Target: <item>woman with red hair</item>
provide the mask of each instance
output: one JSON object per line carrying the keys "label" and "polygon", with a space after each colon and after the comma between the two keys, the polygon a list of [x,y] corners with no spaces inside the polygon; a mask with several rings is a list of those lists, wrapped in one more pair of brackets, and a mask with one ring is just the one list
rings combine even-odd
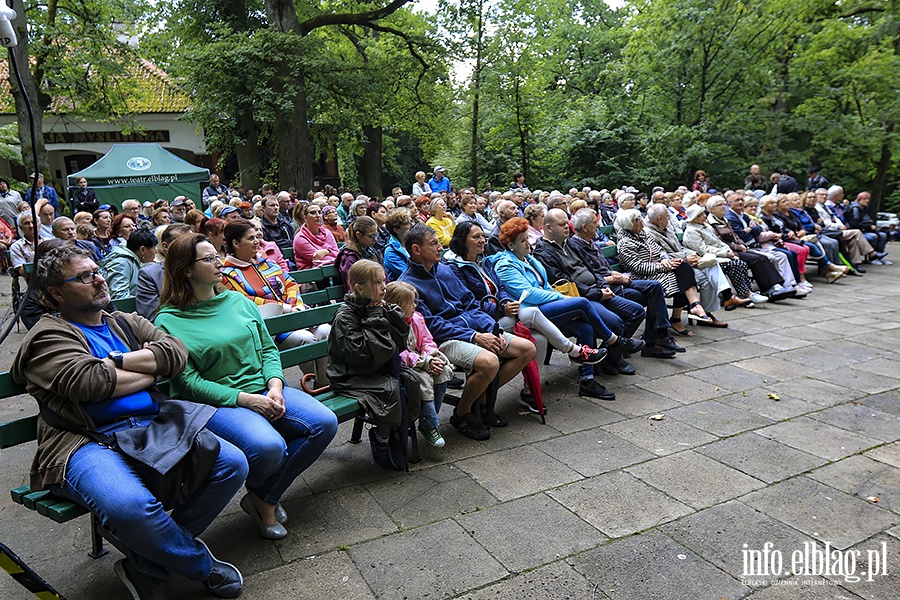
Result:
{"label": "woman with red hair", "polygon": [[[597,339],[614,354],[622,355],[637,352],[643,347],[644,342],[618,336],[610,330],[589,300],[582,297],[567,297],[551,287],[545,268],[531,254],[531,245],[528,239],[529,224],[525,218],[514,217],[501,226],[499,241],[507,249],[492,257],[495,273],[512,298],[521,298],[521,307],[537,306],[546,317],[568,335],[577,336],[578,343],[592,347]],[[604,399],[614,399],[614,395],[593,379],[593,368],[582,363],[579,367],[579,395]],[[578,314],[577,318],[572,318],[574,314]]]}

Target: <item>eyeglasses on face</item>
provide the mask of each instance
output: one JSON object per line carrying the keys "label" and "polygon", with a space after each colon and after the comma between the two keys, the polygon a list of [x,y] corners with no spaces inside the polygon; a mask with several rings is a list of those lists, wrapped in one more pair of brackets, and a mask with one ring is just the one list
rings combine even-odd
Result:
{"label": "eyeglasses on face", "polygon": [[102,278],[102,273],[99,269],[91,271],[87,271],[66,279],[60,283],[63,284],[78,280],[81,284],[95,284],[98,277]]}
{"label": "eyeglasses on face", "polygon": [[196,258],[195,262],[205,262],[211,265],[215,265],[218,262],[223,262],[221,258],[218,254],[215,254],[204,257]]}

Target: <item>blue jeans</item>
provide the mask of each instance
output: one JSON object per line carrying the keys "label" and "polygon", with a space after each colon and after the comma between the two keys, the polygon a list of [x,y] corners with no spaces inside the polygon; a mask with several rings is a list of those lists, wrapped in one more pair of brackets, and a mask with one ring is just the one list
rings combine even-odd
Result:
{"label": "blue jeans", "polygon": [[620,336],[629,337],[633,336],[645,316],[646,312],[640,304],[621,295],[617,295],[612,298],[599,302],[591,302],[597,312],[613,332]]}
{"label": "blue jeans", "polygon": [[[247,460],[238,448],[220,438],[220,453],[206,484],[186,503],[167,514],[162,505],[147,489],[125,457],[116,451],[93,442],[86,444],[73,453],[67,462],[64,484],[50,487],[53,493],[81,504],[98,516],[103,527],[133,552],[132,564],[142,572],[160,577],[173,573],[198,581],[207,579],[211,568],[211,560],[206,548],[194,538],[204,531],[240,488],[248,473]],[[147,426],[153,417],[145,416],[118,421],[99,428],[99,432],[109,434],[130,428]]]}
{"label": "blue jeans", "polygon": [[208,424],[208,428],[240,449],[247,458],[249,465],[246,487],[261,499],[270,504],[275,505],[292,482],[320,456],[336,434],[338,423],[334,413],[318,401],[302,391],[284,386],[285,415],[272,423],[258,413],[243,407],[219,408]]}
{"label": "blue jeans", "polygon": [[[598,336],[604,341],[608,340],[612,333],[599,316],[594,309],[592,303],[584,297],[562,299],[543,304],[538,307],[543,314],[560,329],[564,335],[575,337],[577,344],[595,347]],[[579,380],[593,379],[593,369],[591,365],[578,365]]]}
{"label": "blue jeans", "polygon": [[650,345],[654,345],[661,335],[667,337],[665,331],[670,325],[668,310],[666,303],[664,291],[660,282],[655,280],[639,280],[633,279],[629,287],[624,288],[619,292],[622,297],[642,305],[646,307],[646,318],[643,339]]}
{"label": "blue jeans", "polygon": [[885,232],[879,231],[877,232],[867,232],[863,233],[864,236],[874,248],[876,252],[884,252],[888,236]]}
{"label": "blue jeans", "polygon": [[549,302],[539,306],[542,313],[562,330],[562,324],[577,319],[586,321],[593,329],[595,338],[607,342],[614,334],[596,310],[592,302],[582,296],[575,298],[566,298]]}

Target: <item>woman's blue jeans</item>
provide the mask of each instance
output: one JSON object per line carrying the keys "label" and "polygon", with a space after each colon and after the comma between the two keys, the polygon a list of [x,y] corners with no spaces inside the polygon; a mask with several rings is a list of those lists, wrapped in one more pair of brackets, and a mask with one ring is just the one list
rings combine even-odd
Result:
{"label": "woman's blue jeans", "polygon": [[338,422],[334,413],[318,401],[302,391],[284,386],[285,414],[279,419],[271,422],[258,413],[243,407],[219,408],[208,424],[208,428],[240,449],[246,455],[249,466],[246,488],[269,504],[275,505],[292,482],[320,456],[337,433]]}
{"label": "woman's blue jeans", "polygon": [[[97,515],[104,528],[134,553],[131,562],[141,572],[160,577],[173,573],[198,581],[207,579],[211,568],[211,559],[205,547],[195,538],[207,528],[240,488],[248,473],[248,463],[241,450],[220,438],[220,453],[205,486],[197,491],[189,501],[167,514],[162,505],[148,490],[125,457],[117,451],[93,442],[87,443],[72,454],[67,463],[63,485],[50,487],[53,493],[81,504]],[[99,432],[107,435],[126,429],[147,426],[153,417],[146,416],[121,420],[99,428]]]}
{"label": "woman's blue jeans", "polygon": [[[566,298],[549,302],[539,306],[541,312],[565,334],[575,336],[577,343],[584,345],[595,346],[597,339],[607,342],[613,334],[603,321],[589,300],[582,297],[576,298]],[[589,365],[579,365],[579,378],[583,380],[593,378],[593,368]]]}

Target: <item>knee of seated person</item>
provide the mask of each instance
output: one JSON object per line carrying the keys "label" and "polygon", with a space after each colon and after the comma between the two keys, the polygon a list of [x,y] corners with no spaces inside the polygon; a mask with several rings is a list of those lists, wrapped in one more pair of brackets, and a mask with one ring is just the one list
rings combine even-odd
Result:
{"label": "knee of seated person", "polygon": [[515,337],[510,340],[509,345],[511,354],[510,358],[527,357],[530,359],[534,358],[536,350],[534,344],[528,340],[520,337]]}
{"label": "knee of seated person", "polygon": [[229,442],[217,436],[220,446],[219,454],[217,459],[217,463],[211,475],[216,475],[221,479],[235,479],[241,481],[245,480],[249,472],[249,465],[247,458],[241,450]]}
{"label": "knee of seated person", "polygon": [[497,374],[499,367],[499,357],[491,351],[483,350],[478,353],[475,359],[473,366],[473,371],[492,377]]}

